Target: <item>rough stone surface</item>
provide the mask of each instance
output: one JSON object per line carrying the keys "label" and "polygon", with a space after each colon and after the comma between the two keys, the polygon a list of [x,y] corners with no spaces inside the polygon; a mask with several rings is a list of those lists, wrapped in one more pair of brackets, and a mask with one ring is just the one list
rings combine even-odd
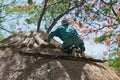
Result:
{"label": "rough stone surface", "polygon": [[24,56],[19,54],[18,53],[19,50],[27,52],[31,51],[34,52],[39,52],[45,54],[53,54],[62,53],[60,50],[60,44],[54,41],[51,42],[53,43],[48,43],[44,42],[44,39],[47,35],[45,33],[41,32],[40,33],[34,32],[21,32],[17,34],[15,34],[7,38],[0,42],[0,80],[120,80],[120,76],[110,68],[104,63],[93,62],[77,61],[70,60],[52,59],[47,59],[40,57],[37,59],[36,59],[33,57],[28,56]]}

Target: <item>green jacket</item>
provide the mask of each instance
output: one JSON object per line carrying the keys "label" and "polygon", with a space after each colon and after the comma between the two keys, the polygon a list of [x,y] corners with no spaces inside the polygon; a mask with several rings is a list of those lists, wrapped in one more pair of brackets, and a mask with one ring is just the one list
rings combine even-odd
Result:
{"label": "green jacket", "polygon": [[65,26],[62,26],[58,28],[54,31],[50,33],[48,37],[48,41],[49,41],[55,36],[59,37],[62,41],[64,41],[68,38],[76,36],[80,37],[79,36],[79,35],[75,29],[74,30],[73,26],[63,25]]}
{"label": "green jacket", "polygon": [[71,45],[75,45],[81,48],[82,51],[85,51],[85,48],[84,43],[82,39],[80,39],[79,34],[77,32],[72,26],[71,26],[66,25],[62,26],[58,28],[54,31],[50,33],[48,37],[47,42],[51,42],[49,41],[55,36],[59,37],[63,42],[62,47],[61,45],[61,50],[65,52],[67,52],[69,48]]}

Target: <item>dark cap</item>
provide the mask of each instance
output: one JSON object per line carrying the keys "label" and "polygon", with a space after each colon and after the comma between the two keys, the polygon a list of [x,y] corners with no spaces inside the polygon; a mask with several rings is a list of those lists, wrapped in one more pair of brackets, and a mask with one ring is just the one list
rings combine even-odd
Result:
{"label": "dark cap", "polygon": [[62,21],[62,25],[64,25],[69,24],[69,23],[68,19],[63,19]]}

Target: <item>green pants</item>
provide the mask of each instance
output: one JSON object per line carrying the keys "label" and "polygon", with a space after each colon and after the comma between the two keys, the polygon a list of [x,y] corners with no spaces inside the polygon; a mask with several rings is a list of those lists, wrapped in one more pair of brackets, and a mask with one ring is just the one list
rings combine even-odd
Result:
{"label": "green pants", "polygon": [[63,42],[61,49],[61,50],[65,52],[73,45],[77,46],[81,48],[81,50],[85,51],[85,48],[83,40],[78,37],[79,36],[72,36],[68,38],[64,41]]}

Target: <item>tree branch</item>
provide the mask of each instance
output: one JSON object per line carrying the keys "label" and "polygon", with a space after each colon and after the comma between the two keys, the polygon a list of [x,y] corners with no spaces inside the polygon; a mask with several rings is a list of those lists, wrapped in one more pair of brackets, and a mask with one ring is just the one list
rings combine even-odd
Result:
{"label": "tree branch", "polygon": [[118,16],[113,7],[112,8],[113,14],[116,16]]}
{"label": "tree branch", "polygon": [[[115,19],[113,16],[107,15],[103,13],[95,7],[95,8],[98,12],[104,16],[109,17]],[[95,13],[97,12],[93,11],[91,12]]]}
{"label": "tree branch", "polygon": [[111,2],[108,3],[103,0],[101,0],[103,3],[108,4]]}
{"label": "tree branch", "polygon": [[[0,23],[4,22],[8,22],[18,18],[20,17],[18,15],[17,17],[7,20],[4,19],[0,21]],[[4,18],[5,18],[5,17],[4,16]]]}
{"label": "tree branch", "polygon": [[[113,3],[112,0],[109,1],[111,2],[108,3],[103,0],[101,0],[102,2],[108,5]],[[111,7],[112,7],[113,14],[116,16],[117,16],[117,14],[114,9],[112,5]]]}
{"label": "tree branch", "polygon": [[16,0],[14,0],[11,2],[7,4],[3,4],[3,1],[5,0],[2,0],[0,4],[0,8],[3,7],[9,6],[11,4],[16,2]]}
{"label": "tree branch", "polygon": [[10,33],[14,33],[13,32],[6,29],[2,27],[0,27],[0,29],[4,30]]}
{"label": "tree branch", "polygon": [[84,0],[82,0],[81,4],[80,4],[77,6],[75,6],[67,10],[62,13],[57,17],[56,17],[50,26],[47,31],[48,34],[54,26],[60,18],[61,18],[70,11],[71,11],[76,8],[79,7],[84,4]]}
{"label": "tree branch", "polygon": [[43,9],[41,14],[40,15],[37,26],[37,31],[38,33],[40,29],[40,25],[44,14],[47,8],[46,8],[48,1],[49,0],[45,0],[44,8]]}

